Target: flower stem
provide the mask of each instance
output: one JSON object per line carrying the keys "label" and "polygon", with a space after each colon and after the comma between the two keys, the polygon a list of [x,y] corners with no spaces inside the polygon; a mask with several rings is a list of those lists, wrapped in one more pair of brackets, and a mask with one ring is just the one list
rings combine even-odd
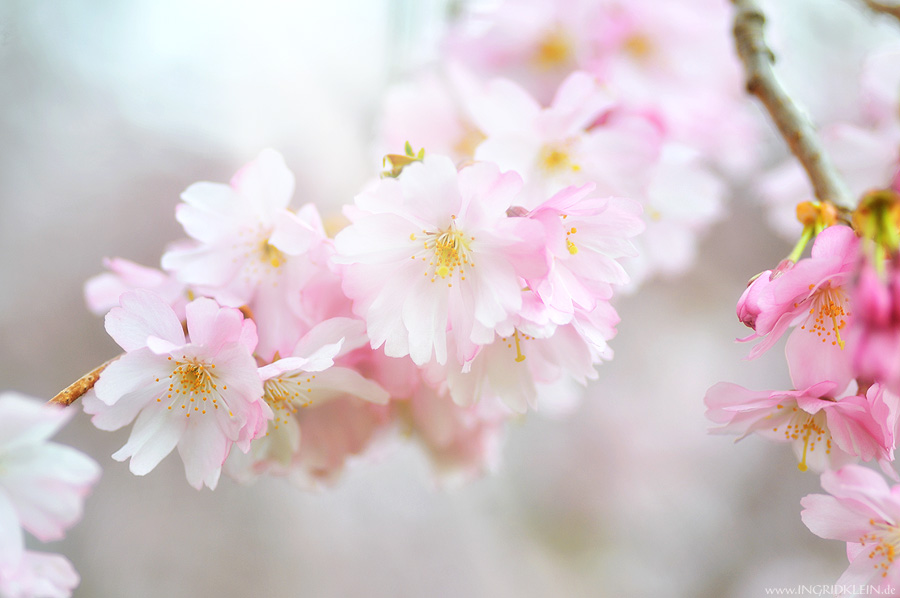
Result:
{"label": "flower stem", "polygon": [[70,405],[90,390],[91,390],[99,378],[101,373],[109,364],[118,359],[122,355],[118,355],[109,360],[82,376],[63,390],[54,396],[49,402],[54,404],[58,404],[66,407]]}
{"label": "flower stem", "polygon": [[766,109],[791,151],[805,169],[816,196],[821,202],[829,201],[837,206],[854,207],[847,189],[823,148],[812,125],[794,103],[775,76],[773,67],[775,56],[766,43],[763,28],[765,21],[765,15],[755,0],[731,0],[736,8],[733,31],[738,53],[745,70],[747,91],[758,98]]}

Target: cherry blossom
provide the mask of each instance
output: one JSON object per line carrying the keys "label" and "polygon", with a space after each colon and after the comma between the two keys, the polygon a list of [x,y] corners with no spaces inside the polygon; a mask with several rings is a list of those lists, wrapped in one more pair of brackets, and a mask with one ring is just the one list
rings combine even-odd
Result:
{"label": "cherry blossom", "polygon": [[454,402],[460,406],[467,407],[486,399],[498,399],[513,412],[523,413],[529,409],[539,409],[538,398],[540,388],[546,388],[563,378],[571,379],[583,386],[589,381],[597,378],[594,355],[587,341],[573,325],[557,326],[550,337],[534,337],[526,333],[527,326],[523,324],[523,329],[516,328],[511,335],[499,338],[494,342],[481,348],[474,358],[461,369],[452,365],[427,368],[426,377],[433,386],[442,386],[444,382]]}
{"label": "cherry blossom", "polygon": [[618,260],[638,255],[631,240],[644,229],[640,205],[629,199],[596,197],[591,184],[580,187],[568,187],[529,212],[527,217],[542,223],[547,237],[547,246],[553,259],[550,271],[545,278],[529,281],[532,288],[546,307],[552,311],[551,321],[560,324],[570,323],[576,311],[591,312],[600,301],[609,301],[614,285],[623,285],[628,282],[628,276]]}
{"label": "cherry blossom", "polygon": [[233,307],[249,306],[254,313],[260,336],[259,354],[269,357],[277,351],[289,352],[307,326],[303,321],[299,302],[303,286],[325,263],[326,257],[318,252],[319,245],[326,242],[322,222],[314,205],[308,204],[295,213],[287,209],[295,187],[294,176],[287,168],[282,156],[273,150],[266,150],[235,174],[229,185],[206,182],[195,183],[182,194],[183,203],[178,206],[175,216],[195,243],[173,248],[163,255],[162,266],[184,282],[198,287],[221,304]]}
{"label": "cherry blossom", "polygon": [[[731,172],[745,172],[757,161],[749,142],[758,136],[758,126],[741,99],[740,73],[731,57],[731,43],[727,35],[727,8],[714,0],[694,0],[673,4],[661,4],[652,0],[570,0],[548,3],[537,0],[505,0],[491,10],[477,9],[466,15],[451,32],[447,43],[449,56],[482,75],[502,76],[517,82],[542,103],[549,102],[564,79],[577,69],[595,76],[628,103],[629,108],[657,112],[671,140],[688,145]],[[697,68],[697,56],[703,56],[703,68]]]}
{"label": "cherry blossom", "polygon": [[858,252],[859,240],[851,228],[844,226],[831,226],[817,236],[809,258],[801,260],[789,268],[782,267],[780,276],[776,278],[769,274],[768,279],[760,277],[753,284],[755,318],[752,319],[755,333],[741,340],[746,341],[762,339],[749,353],[753,359],[770,348],[789,328],[793,327],[786,350],[793,380],[802,387],[827,378],[844,387],[852,376],[852,350],[846,347],[846,328],[851,325],[853,315],[849,299],[849,288],[859,256]]}
{"label": "cherry blossom", "polygon": [[479,74],[505,77],[519,82],[542,102],[548,101],[561,81],[575,69],[588,67],[593,63],[594,41],[599,35],[596,26],[598,3],[581,0],[568,0],[552,3],[529,0],[500,2],[494,9],[465,15],[450,32],[446,41],[447,53],[451,59],[459,61]]}
{"label": "cherry blossom", "polygon": [[62,539],[65,530],[81,518],[83,500],[101,474],[98,464],[79,451],[47,440],[74,416],[74,411],[46,405],[17,393],[0,393],[0,596],[15,598],[37,596],[69,596],[80,579],[70,564],[63,556],[33,552],[25,549],[23,528],[42,542]]}
{"label": "cherry blossom", "polygon": [[345,264],[343,290],[353,301],[354,312],[365,320],[373,349],[383,346],[386,354],[394,358],[409,355],[418,366],[435,359],[439,363],[447,362],[447,332],[455,338],[458,362],[464,363],[472,358],[478,346],[492,341],[496,327],[522,306],[520,277],[539,278],[547,273],[548,263],[542,226],[530,219],[506,216],[521,186],[521,179],[513,172],[501,173],[493,163],[476,163],[458,171],[448,158],[431,155],[406,167],[398,178],[381,180],[356,197],[355,209],[347,211],[352,224],[336,236],[337,262]]}
{"label": "cherry blossom", "polygon": [[821,485],[828,495],[809,494],[800,501],[804,509],[800,514],[804,524],[819,537],[847,542],[847,555],[851,565],[836,582],[836,586],[857,587],[868,587],[875,591],[890,591],[900,587],[900,568],[897,564],[897,550],[900,545],[900,484],[889,488],[883,478],[871,470],[855,465],[848,465],[838,471],[825,472],[821,478]]}
{"label": "cherry blossom", "polygon": [[106,318],[107,332],[127,352],[104,370],[92,393],[84,397],[84,410],[93,415],[92,421],[99,429],[116,430],[135,420],[129,441],[112,457],[121,461],[130,458],[129,469],[136,475],[146,474],[177,446],[185,466],[188,482],[198,490],[204,485],[215,489],[224,462],[233,444],[246,453],[253,439],[264,433],[271,411],[262,398],[263,388],[252,353],[257,341],[255,326],[235,309],[221,307],[209,298],[196,299],[186,306],[187,341],[181,323],[170,306],[151,291],[138,290],[121,295],[121,306],[110,311]]}
{"label": "cherry blossom", "polygon": [[709,227],[724,215],[725,186],[722,179],[709,168],[698,151],[680,143],[668,141],[661,146],[658,158],[647,173],[646,188],[630,197],[640,202],[644,211],[645,231],[635,239],[636,256],[625,259],[623,263],[631,279],[625,291],[632,291],[648,278],[658,275],[670,277],[681,275],[693,265],[697,254],[699,240]]}
{"label": "cherry blossom", "polygon": [[26,550],[16,568],[11,569],[0,565],[0,595],[4,598],[69,598],[80,582],[80,577],[67,559],[61,555],[35,552]]}
{"label": "cherry blossom", "polygon": [[868,381],[879,381],[896,393],[900,392],[900,273],[895,262],[885,264],[880,275],[871,261],[867,260],[862,266],[852,294],[856,315],[853,333],[855,352],[853,358],[854,371],[859,378]]}
{"label": "cherry blossom", "polygon": [[799,461],[799,470],[823,471],[840,467],[858,457],[865,461],[877,459],[887,471],[893,458],[893,430],[886,431],[873,414],[873,405],[878,398],[876,389],[871,389],[868,396],[852,395],[836,398],[844,390],[831,381],[825,380],[804,388],[788,391],[751,391],[735,384],[720,382],[709,389],[704,400],[708,408],[707,418],[722,426],[711,430],[716,433],[739,434],[738,441],[753,432],[775,442],[790,442]]}
{"label": "cherry blossom", "polygon": [[465,110],[466,106],[461,97],[463,93],[458,84],[460,77],[458,69],[452,68],[446,73],[442,71],[426,71],[410,81],[402,81],[392,86],[386,94],[380,123],[379,156],[398,152],[407,142],[416,148],[425,148],[427,153],[446,155],[458,162],[472,158],[476,147],[484,138],[484,134],[479,130]]}
{"label": "cherry blossom", "polygon": [[424,448],[434,466],[440,483],[456,484],[495,470],[500,460],[500,448],[504,436],[505,426],[512,413],[497,401],[486,400],[464,407],[458,405],[444,395],[424,385],[405,403],[398,403],[404,407],[402,422],[411,429],[412,435]]}
{"label": "cherry blossom", "polygon": [[576,71],[564,80],[549,107],[544,108],[523,89],[511,81],[494,79],[483,90],[471,82],[464,97],[474,121],[486,138],[475,150],[475,159],[496,162],[501,168],[514,170],[522,176],[525,184],[519,204],[531,209],[566,186],[594,182],[602,193],[632,197],[641,190],[660,151],[661,132],[653,121],[640,115],[612,111],[619,106],[592,75]]}
{"label": "cherry blossom", "polygon": [[[275,414],[264,435],[254,440],[247,456],[234,453],[228,472],[241,480],[265,472],[290,476],[308,464],[311,443],[308,438],[301,450],[304,435],[313,438],[319,436],[332,439],[347,433],[351,419],[335,422],[336,426],[320,432],[314,427],[322,418],[304,417],[304,412],[318,409],[324,404],[337,400],[349,401],[365,401],[384,406],[388,402],[389,394],[376,383],[365,378],[354,369],[336,365],[335,360],[368,343],[363,321],[347,318],[334,318],[318,324],[297,343],[292,356],[282,358],[260,368],[259,373],[263,383],[263,398]],[[310,428],[303,430],[300,423],[308,420]]]}

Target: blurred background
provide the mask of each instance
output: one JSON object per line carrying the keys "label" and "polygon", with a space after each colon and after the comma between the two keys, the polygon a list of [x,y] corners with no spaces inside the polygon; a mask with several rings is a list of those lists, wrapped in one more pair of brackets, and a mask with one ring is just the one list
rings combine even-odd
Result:
{"label": "blurred background", "polygon": [[[750,437],[736,446],[729,437],[708,436],[702,400],[708,386],[725,379],[754,389],[785,388],[790,384],[779,348],[755,362],[743,361],[748,349],[733,342],[746,332],[734,315],[734,305],[749,277],[781,260],[791,246],[770,231],[761,207],[747,198],[747,181],[734,181],[728,216],[704,239],[696,268],[683,278],[652,282],[617,304],[623,321],[612,345],[616,352],[575,413],[554,418],[532,413],[508,430],[502,464],[494,475],[454,489],[436,486],[428,460],[416,446],[403,443],[374,461],[350,468],[335,488],[310,494],[274,478],[244,488],[224,477],[215,493],[188,487],[179,458],[171,456],[143,479],[109,457],[129,434],[97,432],[82,413],[56,438],[94,456],[105,472],[86,505],[86,516],[62,541],[38,549],[65,553],[83,577],[75,597],[320,596],[412,597],[667,596],[764,596],[764,588],[833,583],[847,567],[843,544],[815,538],[800,522],[800,497],[819,490],[817,475],[799,473],[791,450]],[[166,244],[183,236],[172,215],[180,192],[197,180],[223,181],[266,146],[281,150],[299,182],[294,206],[314,200],[324,214],[337,212],[381,166],[370,150],[382,94],[388,85],[434,54],[448,2],[409,0],[281,1],[171,0],[1,0],[0,5],[0,386],[46,399],[118,351],[98,319],[84,308],[82,285],[112,255],[155,266]],[[898,35],[894,28],[864,16],[852,2],[783,0],[783,15],[799,29],[782,28],[785,77],[803,99],[831,110],[828,60],[846,60],[851,71],[870,40]],[[777,139],[767,141],[772,161],[783,152]]]}

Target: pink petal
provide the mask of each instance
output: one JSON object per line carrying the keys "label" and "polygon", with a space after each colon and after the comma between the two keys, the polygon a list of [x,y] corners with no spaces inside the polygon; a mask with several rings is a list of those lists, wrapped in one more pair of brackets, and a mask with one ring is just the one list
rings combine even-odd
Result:
{"label": "pink petal", "polygon": [[189,246],[170,249],[162,256],[161,265],[167,271],[174,272],[178,280],[191,284],[217,286],[226,284],[238,274],[246,257],[246,247],[235,244],[230,239],[226,245],[220,244]]}
{"label": "pink petal", "polygon": [[199,182],[191,185],[180,195],[183,202],[176,207],[176,219],[184,228],[188,236],[205,244],[216,243],[222,236],[223,232],[234,228],[236,223],[235,212],[240,213],[241,197],[229,186],[221,183]]}
{"label": "pink petal", "polygon": [[0,487],[0,530],[4,530],[0,535],[0,564],[15,564],[19,562],[24,552],[24,538],[15,506],[2,487]]}
{"label": "pink petal", "polygon": [[243,200],[248,202],[265,222],[266,217],[286,208],[294,194],[295,182],[294,176],[288,168],[282,155],[273,149],[264,149],[256,159],[243,167],[239,172],[235,174],[230,183],[241,195]]}
{"label": "pink petal", "polygon": [[107,333],[126,351],[132,351],[146,346],[148,337],[153,336],[166,340],[177,345],[183,345],[185,341],[180,321],[170,305],[154,293],[141,289],[131,292],[123,293],[120,298],[121,307],[113,308],[106,317],[105,321]]}
{"label": "pink petal", "polygon": [[314,401],[322,400],[326,394],[331,398],[342,396],[353,396],[372,403],[384,405],[388,403],[390,395],[376,383],[364,377],[356,371],[349,368],[337,367],[333,367],[317,373],[312,387],[313,391],[311,394]]}
{"label": "pink petal", "polygon": [[210,298],[199,298],[186,305],[187,325],[192,345],[202,345],[208,354],[215,356],[224,344],[237,341],[241,337],[244,318],[239,310],[232,308],[223,308]]}
{"label": "pink petal", "polygon": [[0,452],[8,453],[21,446],[38,443],[49,438],[65,425],[74,414],[74,410],[64,409],[37,401],[15,392],[6,391],[0,394],[0,436],[3,440],[0,446]]}
{"label": "pink petal", "polygon": [[278,213],[275,218],[275,227],[267,242],[289,256],[296,256],[306,252],[320,237],[308,224],[292,213],[284,211]]}
{"label": "pink petal", "polygon": [[192,422],[178,443],[178,451],[184,461],[186,476],[189,484],[199,490],[204,484],[211,489],[215,489],[221,472],[221,467],[228,455],[231,444],[225,436],[214,420],[198,420],[197,423]]}
{"label": "pink petal", "polygon": [[293,352],[294,355],[305,356],[311,355],[326,345],[332,344],[343,338],[343,342],[338,353],[334,355],[335,358],[368,344],[368,338],[365,332],[365,322],[354,318],[334,317],[319,323],[303,336],[297,344]]}
{"label": "pink petal", "polygon": [[136,420],[127,443],[111,456],[118,461],[123,461],[131,457],[129,468],[135,475],[144,475],[150,471],[167,455],[171,452],[175,444],[187,425],[187,418],[180,414],[170,414],[165,408],[160,407],[143,410]]}
{"label": "pink petal", "polygon": [[847,226],[837,225],[826,228],[822,233],[820,233],[816,238],[811,251],[811,258],[819,258],[833,256],[847,256],[855,253],[859,243],[859,239],[853,229]]}
{"label": "pink petal", "polygon": [[452,214],[460,214],[463,206],[458,183],[458,175],[456,167],[448,157],[437,155],[425,156],[423,161],[413,163],[405,168],[399,179],[402,187],[405,205],[414,204],[414,208],[408,211],[414,213],[426,223],[443,228],[449,226]]}
{"label": "pink petal", "polygon": [[17,569],[0,580],[0,594],[13,598],[29,598],[33,597],[48,598],[70,598],[74,589],[80,583],[80,578],[70,562],[64,557],[60,555],[26,551]]}
{"label": "pink petal", "polygon": [[[166,358],[153,354],[149,349],[145,348],[130,352],[109,364],[101,374],[93,389],[98,399],[107,405],[113,405],[123,397],[144,387],[152,386],[156,378],[162,379],[168,377],[172,372],[172,367]],[[154,397],[142,394],[147,400]],[[88,413],[100,413],[95,409]],[[159,389],[160,395],[164,387]]]}
{"label": "pink petal", "polygon": [[17,509],[22,526],[43,542],[61,539],[65,530],[81,518],[83,498],[100,474],[100,469],[97,463],[77,450],[54,443],[48,443],[30,450],[7,455],[4,460],[4,474],[1,484]]}
{"label": "pink petal", "polygon": [[838,345],[832,345],[830,340],[825,341],[812,330],[796,328],[789,336],[785,349],[792,382],[796,388],[805,388],[823,381],[830,381],[834,383],[836,392],[840,392],[846,388],[853,377],[852,364],[852,351],[847,346],[843,349]]}
{"label": "pink petal", "polygon": [[871,511],[862,511],[832,496],[813,494],[801,499],[801,505],[805,508],[801,513],[801,520],[813,533],[823,538],[854,542],[871,531],[871,525],[869,521],[872,516]]}

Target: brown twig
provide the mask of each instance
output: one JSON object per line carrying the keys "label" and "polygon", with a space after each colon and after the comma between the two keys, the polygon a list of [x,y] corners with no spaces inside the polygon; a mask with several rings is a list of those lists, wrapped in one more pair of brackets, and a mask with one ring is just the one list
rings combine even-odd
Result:
{"label": "brown twig", "polygon": [[49,402],[54,404],[58,404],[66,407],[70,405],[90,390],[91,390],[99,378],[102,371],[110,364],[121,356],[121,354],[107,361],[101,365],[95,368],[71,384],[52,398]]}
{"label": "brown twig", "polygon": [[850,208],[854,207],[846,187],[823,149],[812,125],[792,101],[776,78],[773,68],[775,56],[765,42],[764,31],[765,16],[755,0],[731,0],[736,9],[733,31],[739,56],[744,66],[747,90],[762,102],[791,151],[803,166],[812,184],[815,195],[820,201],[828,201],[838,206]]}
{"label": "brown twig", "polygon": [[890,16],[899,21],[900,21],[900,5],[886,3],[876,0],[861,0],[871,11]]}

